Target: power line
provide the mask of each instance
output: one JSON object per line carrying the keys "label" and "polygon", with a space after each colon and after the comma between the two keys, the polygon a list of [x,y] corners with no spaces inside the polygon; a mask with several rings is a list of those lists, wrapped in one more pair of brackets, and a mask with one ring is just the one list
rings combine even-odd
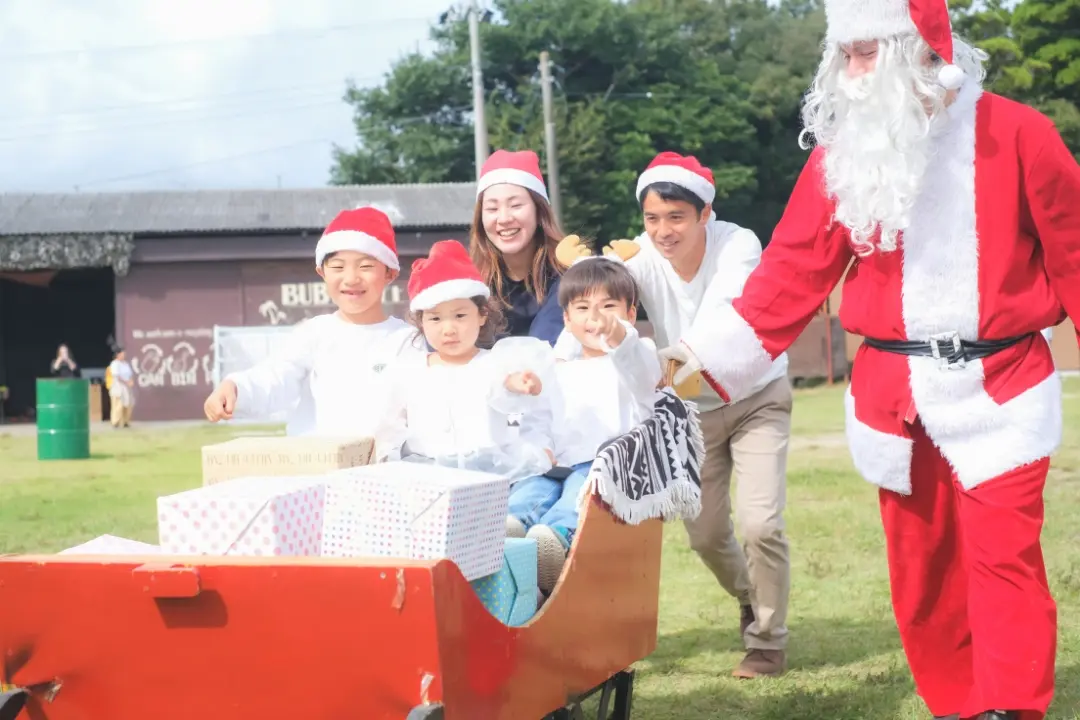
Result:
{"label": "power line", "polygon": [[128,180],[144,178],[191,168],[214,164],[252,157],[319,143],[330,143],[334,142],[326,139],[310,139],[293,143],[255,150],[253,151],[172,166],[154,170],[109,178],[101,179],[79,184],[78,188],[94,187]]}
{"label": "power line", "polygon": [[[234,155],[172,166],[155,170],[96,180],[85,183],[80,183],[77,187],[82,188],[95,186],[173,172],[199,166],[218,163],[285,150],[317,143],[330,143],[334,141],[323,139],[310,139],[284,145],[270,147]],[[393,118],[390,122],[386,123],[386,127],[393,127],[431,120],[443,111],[423,115],[407,117]],[[446,108],[445,110],[458,112],[471,109],[467,107]]]}
{"label": "power line", "polygon": [[15,120],[50,119],[96,113],[109,113],[119,110],[132,110],[174,104],[186,104],[217,100],[230,101],[234,99],[265,95],[286,96],[296,91],[308,92],[313,91],[325,92],[334,90],[339,91],[344,97],[346,86],[345,79],[360,83],[381,79],[382,74],[357,78],[345,78],[341,80],[317,85],[308,84],[278,87],[273,87],[223,93],[190,96],[178,98],[162,98],[119,105],[107,105],[91,106],[84,109],[24,115],[20,114],[12,114],[0,115],[0,121],[10,118]]}
{"label": "power line", "polygon": [[180,47],[266,39],[278,39],[303,35],[319,36],[342,31],[403,23],[432,22],[431,17],[405,17],[382,20],[369,20],[364,22],[349,24],[342,24],[320,28],[301,28],[244,35],[221,36],[214,38],[195,38],[168,42],[61,49],[5,54],[0,55],[0,61],[13,61],[49,57],[92,54],[107,54],[137,51],[154,51]]}

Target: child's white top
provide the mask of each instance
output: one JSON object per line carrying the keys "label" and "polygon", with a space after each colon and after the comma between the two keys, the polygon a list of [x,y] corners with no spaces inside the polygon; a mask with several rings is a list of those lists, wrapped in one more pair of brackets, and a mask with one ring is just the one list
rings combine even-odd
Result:
{"label": "child's white top", "polygon": [[578,358],[557,363],[555,367],[555,386],[552,390],[552,425],[558,464],[567,467],[594,460],[601,446],[639,425],[653,414],[656,390],[663,376],[655,343],[649,339],[640,337],[636,329],[628,323],[622,322],[627,334],[621,343],[599,358]]}
{"label": "child's white top", "polygon": [[519,419],[520,427],[510,426],[511,416],[494,408],[492,403],[508,395],[504,385],[507,374],[515,371],[496,353],[481,349],[471,361],[463,365],[430,364],[426,353],[398,364],[392,373],[393,406],[377,439],[377,457],[392,460],[414,454],[444,462],[451,459],[464,458],[462,467],[492,471],[493,457],[497,467],[536,467],[541,473],[551,467],[550,460],[544,460],[544,450],[552,449],[549,409],[542,402],[530,403],[532,410]]}
{"label": "child's white top", "polygon": [[416,330],[398,318],[390,318],[378,324],[362,325],[350,323],[334,313],[315,317],[302,322],[293,329],[281,350],[251,369],[227,376],[238,388],[234,418],[265,419],[278,412],[288,412],[287,435],[326,435],[373,437],[386,410],[388,398],[384,372],[404,356],[421,353],[422,343],[413,344]]}
{"label": "child's white top", "polygon": [[[694,324],[702,307],[728,304],[741,295],[747,279],[760,262],[762,247],[754,231],[713,218],[706,226],[706,252],[696,276],[687,283],[677,274],[673,266],[656,248],[646,232],[635,240],[641,250],[626,263],[639,288],[642,305],[654,327],[657,343],[662,347],[669,347],[680,341]],[[786,354],[780,354],[769,369],[744,396],[730,398],[735,402],[758,392],[771,382],[787,374],[788,359]],[[707,382],[701,382],[702,393],[693,399],[702,413],[722,407],[724,403]],[[560,357],[574,357],[579,346],[568,331],[564,331],[555,348]]]}

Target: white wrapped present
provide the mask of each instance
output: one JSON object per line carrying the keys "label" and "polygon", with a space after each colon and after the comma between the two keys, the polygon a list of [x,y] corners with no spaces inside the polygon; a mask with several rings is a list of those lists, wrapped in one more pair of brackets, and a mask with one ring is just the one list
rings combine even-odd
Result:
{"label": "white wrapped present", "polygon": [[373,556],[418,559],[451,559],[467,579],[472,580],[497,572],[502,567],[509,488],[509,480],[494,474],[407,462],[390,462],[333,472],[327,476],[323,555],[335,557],[358,557]]}
{"label": "white wrapped present", "polygon": [[162,551],[168,554],[263,556],[318,556],[321,550],[325,486],[321,478],[251,477],[236,479],[164,497],[158,498],[159,533]]}
{"label": "white wrapped present", "polygon": [[63,550],[59,554],[112,555],[135,555],[160,554],[161,550],[159,546],[106,534],[76,546]]}

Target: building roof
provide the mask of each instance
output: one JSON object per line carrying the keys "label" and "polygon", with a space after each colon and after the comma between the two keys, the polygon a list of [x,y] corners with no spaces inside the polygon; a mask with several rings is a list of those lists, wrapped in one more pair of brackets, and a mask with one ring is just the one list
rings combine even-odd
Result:
{"label": "building roof", "polygon": [[224,232],[321,230],[342,209],[371,204],[385,211],[397,228],[467,227],[471,223],[476,194],[473,182],[423,185],[337,186],[307,189],[222,190],[33,194],[0,193],[0,236],[115,233],[150,234],[175,234]]}

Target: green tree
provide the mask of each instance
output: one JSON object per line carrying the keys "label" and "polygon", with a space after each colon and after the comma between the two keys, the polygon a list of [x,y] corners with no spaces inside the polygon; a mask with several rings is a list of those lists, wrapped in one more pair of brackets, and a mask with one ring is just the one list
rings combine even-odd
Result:
{"label": "green tree", "polygon": [[[609,239],[638,233],[641,223],[633,192],[638,174],[659,149],[695,154],[713,169],[718,189],[717,209],[722,215],[755,228],[766,240],[806,155],[797,148],[799,99],[818,61],[823,22],[815,1],[789,0],[774,8],[763,0],[628,0],[496,0],[493,16],[481,26],[488,125],[492,147],[531,148],[543,155],[543,128],[537,67],[540,51],[548,50],[554,64],[558,148],[564,222],[568,229]],[[432,57],[408,56],[394,66],[381,87],[361,90],[350,86],[345,99],[354,107],[359,144],[354,150],[337,149],[331,181],[341,183],[466,181],[474,179],[467,22],[461,13],[449,12],[432,32],[437,48]]]}

